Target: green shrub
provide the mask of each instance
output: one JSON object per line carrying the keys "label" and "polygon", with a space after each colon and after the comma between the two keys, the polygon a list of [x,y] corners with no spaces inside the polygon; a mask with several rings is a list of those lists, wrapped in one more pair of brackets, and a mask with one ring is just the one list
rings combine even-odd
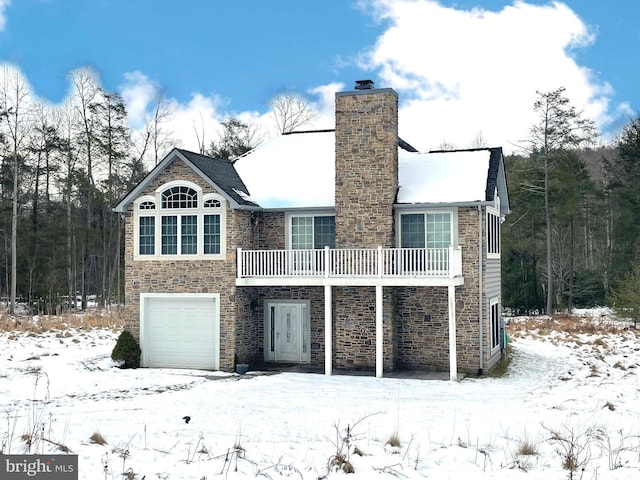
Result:
{"label": "green shrub", "polygon": [[127,330],[123,330],[119,336],[111,355],[112,360],[120,362],[124,362],[120,366],[120,368],[138,368],[140,365],[141,350],[137,342],[131,333]]}

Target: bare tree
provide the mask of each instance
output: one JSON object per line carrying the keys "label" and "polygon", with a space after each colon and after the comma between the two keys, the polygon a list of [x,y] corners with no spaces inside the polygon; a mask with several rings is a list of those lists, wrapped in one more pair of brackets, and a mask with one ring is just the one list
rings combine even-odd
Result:
{"label": "bare tree", "polygon": [[482,130],[479,130],[476,135],[476,136],[472,142],[471,147],[472,148],[483,148],[487,147],[487,140],[483,134]]}
{"label": "bare tree", "polygon": [[94,141],[94,131],[96,124],[95,115],[92,111],[92,107],[97,100],[100,93],[98,77],[94,71],[88,68],[81,68],[72,72],[70,76],[72,84],[75,90],[75,108],[78,121],[79,120],[81,133],[78,137],[80,143],[84,148],[86,172],[85,197],[85,213],[86,231],[83,243],[81,297],[83,311],[87,306],[87,299],[88,277],[90,265],[89,238],[93,213],[93,206],[92,197],[95,186],[93,156],[95,148]]}
{"label": "bare tree", "polygon": [[18,211],[20,165],[23,145],[27,138],[30,127],[30,88],[19,71],[11,66],[5,65],[0,72],[0,101],[1,109],[5,114],[2,118],[10,145],[10,151],[12,158],[12,173],[13,179],[11,237],[11,264],[10,313],[14,315],[16,303],[17,257],[17,233]]}
{"label": "bare tree", "polygon": [[292,132],[299,128],[312,122],[318,116],[312,109],[309,103],[300,95],[291,91],[286,91],[271,99],[269,103],[278,132],[282,134]]}
{"label": "bare tree", "polygon": [[439,144],[438,149],[438,150],[447,151],[456,150],[457,146],[453,143],[449,142],[445,139],[443,139],[443,141]]}
{"label": "bare tree", "polygon": [[577,111],[565,95],[565,88],[561,87],[553,91],[547,92],[537,92],[538,96],[534,104],[534,111],[537,117],[537,122],[532,125],[528,145],[529,154],[543,159],[543,178],[542,193],[544,197],[544,206],[546,227],[547,273],[546,309],[547,315],[553,313],[553,250],[552,209],[550,195],[550,186],[552,171],[556,163],[569,150],[578,148],[588,142],[592,142],[597,136],[595,125],[593,121],[582,117],[582,112]]}
{"label": "bare tree", "polygon": [[198,153],[203,155],[206,153],[205,136],[205,131],[204,120],[201,112],[199,112],[200,122],[200,132],[198,129],[194,121],[193,125],[194,131],[197,139],[198,145]]}
{"label": "bare tree", "polygon": [[144,133],[142,131],[143,139],[143,148],[140,148],[139,157],[144,157],[147,148],[151,148],[151,156],[153,161],[153,165],[157,165],[168,151],[173,143],[173,132],[166,129],[165,124],[170,120],[173,113],[173,104],[167,99],[165,89],[157,90],[154,98],[153,109],[147,120]]}

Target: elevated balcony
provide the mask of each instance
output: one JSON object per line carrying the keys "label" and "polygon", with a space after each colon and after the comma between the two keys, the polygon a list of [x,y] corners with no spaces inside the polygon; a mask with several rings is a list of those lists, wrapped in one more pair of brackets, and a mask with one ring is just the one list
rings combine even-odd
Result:
{"label": "elevated balcony", "polygon": [[376,285],[391,286],[439,286],[462,285],[464,281],[462,274],[462,256],[460,247],[451,246],[447,248],[398,248],[342,249],[286,250],[237,250],[237,274],[236,285],[241,286],[315,285],[358,286]]}

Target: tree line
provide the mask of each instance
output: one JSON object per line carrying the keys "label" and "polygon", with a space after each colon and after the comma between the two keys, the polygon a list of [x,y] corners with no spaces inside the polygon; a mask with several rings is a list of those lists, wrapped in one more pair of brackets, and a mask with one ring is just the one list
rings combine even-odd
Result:
{"label": "tree line", "polygon": [[532,125],[530,141],[523,152],[505,157],[511,212],[503,225],[503,304],[517,313],[571,311],[573,307],[611,306],[629,313],[640,304],[640,283],[635,280],[638,270],[640,248],[640,191],[637,186],[640,181],[640,117],[628,121],[613,144],[607,147],[595,147],[596,133],[592,123],[583,119],[581,114],[570,104],[562,88],[551,92],[539,92],[534,108],[538,122]]}
{"label": "tree line", "polygon": [[[111,209],[175,146],[179,146],[169,125],[172,114],[171,104],[161,91],[157,93],[143,126],[136,130],[130,128],[126,107],[121,94],[103,89],[97,73],[89,68],[80,68],[69,73],[70,93],[61,105],[53,105],[37,99],[20,71],[12,66],[0,66],[0,296],[13,314],[18,301],[29,305],[32,311],[54,313],[67,308],[85,309],[93,296],[101,307],[123,303],[123,220]],[[217,139],[205,145],[203,132],[195,131],[201,153],[232,161],[238,156],[256,146],[264,139],[259,126],[247,124],[232,116],[221,121]],[[279,133],[291,131],[313,121],[314,115],[307,101],[294,92],[282,92],[270,100],[274,124]]]}
{"label": "tree line", "polygon": [[[0,68],[0,295],[13,310],[17,300],[29,304],[35,312],[53,313],[64,308],[86,308],[91,295],[103,306],[123,303],[123,222],[111,208],[147,174],[176,143],[168,126],[172,109],[161,91],[157,94],[145,124],[139,130],[131,130],[123,97],[102,88],[97,73],[84,67],[69,73],[71,93],[60,106],[37,101],[19,70],[6,66]],[[597,147],[595,128],[570,103],[561,88],[551,92],[539,92],[533,108],[537,120],[531,127],[530,137],[518,153],[505,157],[511,212],[502,227],[503,305],[517,312],[543,312],[606,304],[640,305],[640,261],[640,117],[629,121],[611,147]],[[206,145],[199,135],[199,152],[232,161],[264,139],[259,129],[232,116],[221,121],[217,139]],[[312,121],[315,115],[303,97],[287,91],[271,99],[270,105],[278,134],[296,130]]]}

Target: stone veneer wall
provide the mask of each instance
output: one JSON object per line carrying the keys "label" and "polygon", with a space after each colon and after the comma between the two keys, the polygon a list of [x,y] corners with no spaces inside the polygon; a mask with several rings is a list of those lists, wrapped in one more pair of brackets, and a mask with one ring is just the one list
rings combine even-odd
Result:
{"label": "stone veneer wall", "polygon": [[[449,371],[448,293],[446,287],[397,287],[396,291],[398,319],[397,323],[398,345],[397,363],[399,368]],[[478,213],[476,208],[458,208],[458,242],[462,246],[463,268],[465,284],[456,288],[457,359],[459,371],[473,374],[477,373],[479,365],[479,343],[478,290],[479,286],[478,265]],[[488,326],[487,318],[483,320],[485,339]]]}
{"label": "stone veneer wall", "polygon": [[449,371],[448,319],[447,287],[396,287],[396,292],[398,319],[397,324],[398,348],[397,359],[397,368],[402,369],[414,369],[430,371]]}
{"label": "stone veneer wall", "polygon": [[[333,287],[334,326],[334,367],[338,369],[375,370],[376,360],[375,287]],[[394,319],[395,313],[395,295],[392,288],[384,288],[383,293],[383,353],[384,359],[383,366],[385,371],[395,370],[395,361],[396,339]]]}
{"label": "stone veneer wall", "polygon": [[272,249],[276,250],[281,249],[285,249],[285,214],[282,212],[264,212],[257,215],[257,249]]}
{"label": "stone veneer wall", "polygon": [[[236,287],[234,300],[236,307],[236,336],[235,357],[236,363],[254,363],[262,348],[261,325],[256,320],[254,312],[255,307],[252,303],[249,289]],[[251,211],[234,211],[233,224],[227,223],[228,241],[235,245],[248,249],[256,248],[257,231],[260,223],[260,214]],[[236,269],[231,280],[235,285]],[[234,259],[238,252],[234,249]]]}
{"label": "stone veneer wall", "polygon": [[[375,294],[374,287],[333,287],[332,304],[334,332],[332,338],[334,349],[333,368],[342,369],[373,370],[375,366]],[[253,354],[238,358],[240,361],[252,364],[261,363],[264,359],[264,309],[266,300],[308,300],[310,320],[310,366],[324,367],[325,352],[324,323],[324,287],[286,287],[246,287],[238,288],[238,292],[242,292],[244,304],[253,307],[244,313],[251,317],[252,333],[259,342],[258,349],[252,350]],[[388,299],[394,292],[388,287],[384,292],[384,370],[394,370],[395,346],[395,329],[390,319],[395,314],[388,306],[396,306]]]}
{"label": "stone veneer wall", "polygon": [[[478,224],[479,220],[477,207],[458,208],[458,241],[462,248],[463,272],[465,284],[456,288],[456,311],[457,333],[458,367],[459,371],[477,375],[480,362],[479,337],[479,296]],[[483,214],[482,221],[486,219]],[[486,328],[484,332],[486,339]]]}
{"label": "stone veneer wall", "polygon": [[[246,287],[236,287],[237,320],[238,325],[237,336],[237,362],[256,365],[264,362],[264,304],[265,292],[264,288]],[[283,212],[252,212],[251,217],[251,225],[245,225],[241,231],[245,233],[245,237],[238,244],[250,249],[285,249],[285,230],[284,226],[285,216]],[[279,293],[279,296],[270,298],[288,298]]]}
{"label": "stone veneer wall", "polygon": [[376,89],[336,93],[335,166],[336,175],[335,184],[336,248],[359,248],[392,247],[394,242],[393,211],[398,186],[398,96],[392,89]]}
{"label": "stone veneer wall", "polygon": [[[394,246],[394,219],[393,210],[398,188],[398,95],[391,89],[374,89],[336,93],[335,168],[336,174],[335,185],[336,248],[372,248]],[[375,288],[339,288],[333,288],[334,306],[334,361],[336,368],[375,368]],[[395,298],[393,289],[384,289],[383,297],[384,368],[389,371],[395,367]]]}
{"label": "stone veneer wall", "polygon": [[246,291],[252,308],[252,321],[256,328],[256,335],[260,345],[253,358],[247,358],[247,363],[257,364],[264,362],[264,309],[266,300],[306,300],[310,302],[309,308],[310,342],[310,365],[320,367],[324,365],[324,287],[286,287],[247,287],[237,289]]}
{"label": "stone veneer wall", "polygon": [[[127,211],[125,223],[125,276],[126,326],[139,340],[140,328],[140,293],[220,293],[220,369],[225,370],[233,370],[237,347],[248,351],[255,348],[250,341],[237,343],[236,300],[235,278],[236,274],[236,247],[247,241],[251,213],[233,210],[227,205],[226,215],[227,229],[225,260],[133,260],[134,228],[133,205]],[[146,189],[142,194],[152,194],[160,186],[172,180],[186,180],[200,185],[205,193],[217,193],[187,166],[181,161],[175,160]],[[240,320],[240,327],[246,331],[249,327],[245,320]]]}

